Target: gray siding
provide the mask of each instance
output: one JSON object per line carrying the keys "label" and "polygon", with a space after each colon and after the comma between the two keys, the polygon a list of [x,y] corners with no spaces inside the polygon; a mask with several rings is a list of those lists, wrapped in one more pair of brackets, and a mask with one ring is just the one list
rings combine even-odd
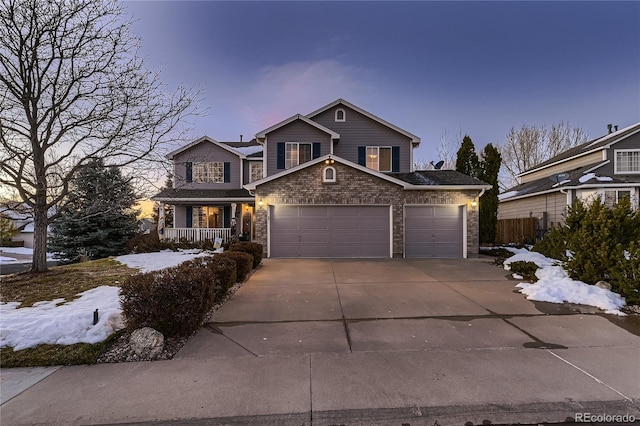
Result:
{"label": "gray siding", "polygon": [[[607,159],[611,161],[602,167],[594,171],[599,176],[614,176],[615,150],[634,149],[640,149],[640,133],[633,135],[618,143],[614,144],[611,148],[607,150]],[[640,175],[634,173],[633,176],[637,176],[640,183]]]}
{"label": "gray siding", "polygon": [[[174,156],[174,187],[178,188],[193,189],[236,189],[241,188],[240,183],[240,159],[237,155],[208,141],[204,141],[195,146]],[[230,183],[186,183],[186,162],[230,162]]]}
{"label": "gray siding", "polygon": [[331,138],[329,134],[306,123],[300,120],[296,120],[267,134],[267,145],[266,149],[267,167],[267,176],[283,171],[277,169],[277,142],[283,142],[316,143],[321,143],[321,156],[330,154],[331,144]]}
{"label": "gray siding", "polygon": [[[400,146],[400,172],[411,172],[411,139],[341,104],[340,104],[311,118],[316,122],[340,134],[340,141],[334,145],[334,154],[347,160],[358,163],[358,146]],[[335,122],[335,113],[336,109],[343,109],[346,114],[346,122]]]}

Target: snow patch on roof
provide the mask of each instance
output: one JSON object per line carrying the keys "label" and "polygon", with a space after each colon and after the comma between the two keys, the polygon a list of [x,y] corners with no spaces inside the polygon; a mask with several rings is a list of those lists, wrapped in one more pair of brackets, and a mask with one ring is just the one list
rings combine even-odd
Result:
{"label": "snow patch on roof", "polygon": [[594,178],[598,181],[602,182],[605,181],[610,181],[614,180],[610,177],[604,176],[598,176],[597,177],[595,173],[588,173],[578,179],[580,183],[584,183]]}
{"label": "snow patch on roof", "polygon": [[565,184],[571,182],[571,180],[570,179],[566,179],[564,180],[559,182],[551,186],[553,187],[554,187],[554,188]]}
{"label": "snow patch on roof", "polygon": [[232,147],[234,150],[246,156],[260,152],[263,152],[263,147],[261,146],[250,146],[246,147]]}

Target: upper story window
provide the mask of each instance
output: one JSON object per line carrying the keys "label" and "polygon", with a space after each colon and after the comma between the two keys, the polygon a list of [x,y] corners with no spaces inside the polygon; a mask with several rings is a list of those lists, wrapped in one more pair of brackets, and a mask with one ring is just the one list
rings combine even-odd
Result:
{"label": "upper story window", "polygon": [[208,182],[215,183],[224,183],[224,162],[193,162],[193,182],[204,183]]}
{"label": "upper story window", "polygon": [[253,161],[249,163],[250,167],[250,171],[249,182],[253,182],[259,180],[263,178],[263,164],[264,163],[260,162]]}
{"label": "upper story window", "polygon": [[186,162],[186,182],[205,183],[226,183],[230,182],[230,162]]}
{"label": "upper story window", "polygon": [[335,121],[338,122],[345,122],[346,120],[346,113],[344,109],[337,109],[335,112]]}
{"label": "upper story window", "polygon": [[307,143],[287,142],[285,148],[285,169],[288,169],[311,160],[312,158],[312,143]]}
{"label": "upper story window", "polygon": [[391,147],[366,146],[366,167],[375,170],[383,172],[388,172],[392,171],[392,151]]}
{"label": "upper story window", "polygon": [[640,173],[640,150],[637,149],[633,150],[615,150],[615,173],[627,173],[631,174]]}

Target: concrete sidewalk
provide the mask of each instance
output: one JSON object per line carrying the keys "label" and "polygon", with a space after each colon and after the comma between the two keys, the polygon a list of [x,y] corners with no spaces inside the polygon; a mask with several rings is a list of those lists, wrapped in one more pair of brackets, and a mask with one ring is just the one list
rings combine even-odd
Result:
{"label": "concrete sidewalk", "polygon": [[40,372],[12,398],[4,398],[7,373],[21,374],[10,369],[1,371],[3,402],[0,411],[1,424],[120,424],[124,423],[209,424],[280,424],[303,425],[371,424],[392,425],[514,423],[562,422],[578,413],[631,415],[640,420],[640,327],[635,322],[590,313],[596,310],[575,306],[549,316],[514,290],[514,285],[499,268],[476,261],[325,261],[269,259],[190,341],[172,361],[64,367]]}

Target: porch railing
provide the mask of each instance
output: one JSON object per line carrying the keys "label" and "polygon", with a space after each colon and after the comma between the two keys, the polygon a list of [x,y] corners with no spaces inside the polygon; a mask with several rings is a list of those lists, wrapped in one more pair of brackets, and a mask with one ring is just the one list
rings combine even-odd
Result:
{"label": "porch railing", "polygon": [[213,240],[218,237],[225,241],[231,238],[231,228],[165,228],[162,238],[172,240],[179,240],[184,238],[188,241],[192,241]]}

